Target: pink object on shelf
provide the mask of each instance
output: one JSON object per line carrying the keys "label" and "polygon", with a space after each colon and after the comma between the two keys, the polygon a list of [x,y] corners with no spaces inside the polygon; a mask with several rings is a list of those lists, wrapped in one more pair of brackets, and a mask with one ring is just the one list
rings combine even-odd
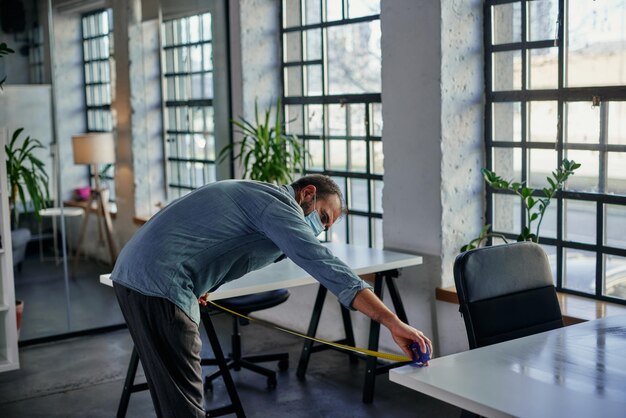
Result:
{"label": "pink object on shelf", "polygon": [[87,187],[83,187],[74,189],[74,192],[77,200],[87,200],[89,197],[91,189],[89,186],[85,186]]}

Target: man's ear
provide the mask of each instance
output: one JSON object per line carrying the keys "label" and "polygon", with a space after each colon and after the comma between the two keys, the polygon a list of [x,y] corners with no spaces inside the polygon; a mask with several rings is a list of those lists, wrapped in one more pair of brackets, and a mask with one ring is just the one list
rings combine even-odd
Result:
{"label": "man's ear", "polygon": [[304,187],[303,187],[301,191],[302,195],[302,200],[304,201],[309,196],[314,196],[316,192],[316,187],[313,185],[308,185]]}

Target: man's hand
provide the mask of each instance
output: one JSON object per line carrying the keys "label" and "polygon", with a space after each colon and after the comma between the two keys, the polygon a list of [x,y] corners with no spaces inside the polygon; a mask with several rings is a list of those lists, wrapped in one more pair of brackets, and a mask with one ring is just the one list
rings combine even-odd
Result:
{"label": "man's hand", "polygon": [[430,349],[431,357],[433,352],[432,342],[420,331],[401,321],[394,313],[390,311],[376,295],[370,289],[365,289],[358,292],[352,303],[352,306],[372,319],[380,323],[389,329],[395,342],[409,358],[413,358],[413,354],[409,347],[412,342],[417,341],[422,352],[426,352],[426,345]]}
{"label": "man's hand", "polygon": [[198,298],[198,303],[202,306],[206,306],[208,303],[209,298],[209,294],[208,292]]}
{"label": "man's hand", "polygon": [[[403,351],[409,358],[413,358],[414,354],[409,347],[410,344],[415,341],[419,343],[420,349],[423,353],[427,352],[427,346],[432,358],[433,351],[432,342],[420,331],[398,320],[397,326],[390,328],[390,331],[394,340]],[[428,366],[428,363],[423,364]]]}

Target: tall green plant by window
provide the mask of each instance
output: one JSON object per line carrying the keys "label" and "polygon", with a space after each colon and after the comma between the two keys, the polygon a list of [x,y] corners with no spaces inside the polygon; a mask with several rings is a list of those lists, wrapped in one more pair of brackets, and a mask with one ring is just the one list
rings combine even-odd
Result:
{"label": "tall green plant by window", "polygon": [[222,162],[229,156],[231,151],[235,151],[234,159],[240,161],[243,167],[243,178],[279,184],[287,184],[293,181],[293,174],[298,173],[303,174],[304,163],[307,153],[296,135],[285,133],[281,112],[281,101],[277,98],[274,121],[270,120],[271,109],[266,110],[262,120],[259,116],[258,105],[255,101],[255,119],[253,123],[241,117],[237,120],[231,121],[238,131],[244,138],[228,145],[222,149],[218,157],[218,161]]}
{"label": "tall green plant by window", "polygon": [[[548,186],[542,189],[543,195],[532,197],[535,190],[528,187],[522,183],[504,180],[494,172],[487,169],[481,169],[485,182],[495,190],[507,190],[514,193],[522,199],[526,217],[526,224],[517,238],[517,241],[529,241],[538,242],[540,229],[544,216],[546,210],[557,191],[561,189],[566,181],[581,165],[572,160],[564,159],[559,167],[547,178]],[[487,224],[481,230],[479,236],[462,247],[460,251],[465,251],[479,247],[487,238],[494,236],[502,236],[488,233],[491,225]],[[536,227],[533,231],[533,222],[537,221]]]}

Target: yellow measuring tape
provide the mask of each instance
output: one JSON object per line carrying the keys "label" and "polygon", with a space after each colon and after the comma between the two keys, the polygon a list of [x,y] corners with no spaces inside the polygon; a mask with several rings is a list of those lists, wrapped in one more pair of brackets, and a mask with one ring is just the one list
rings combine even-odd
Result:
{"label": "yellow measuring tape", "polygon": [[224,307],[210,300],[209,303],[219,309],[247,320],[255,322],[296,336],[334,347],[353,352],[355,352],[399,362],[409,362],[413,360],[403,355],[380,352],[342,344],[313,337],[279,326],[264,320],[251,318],[237,312]]}

